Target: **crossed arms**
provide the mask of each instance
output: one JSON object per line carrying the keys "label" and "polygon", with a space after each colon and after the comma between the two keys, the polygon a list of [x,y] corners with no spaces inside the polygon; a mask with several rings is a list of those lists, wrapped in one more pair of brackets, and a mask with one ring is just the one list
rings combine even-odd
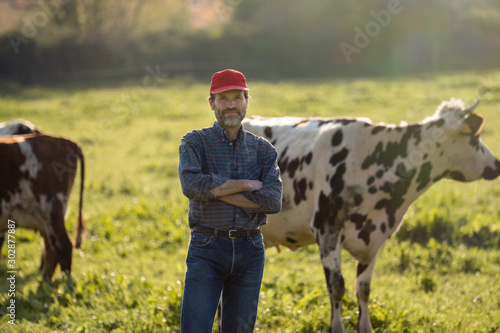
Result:
{"label": "crossed arms", "polygon": [[256,211],[268,214],[278,213],[281,209],[281,202],[282,186],[279,171],[276,160],[277,154],[275,150],[271,148],[267,149],[262,158],[263,164],[261,167],[261,180],[249,179],[233,179],[211,172],[202,171],[202,155],[199,143],[195,144],[183,138],[180,146],[179,175],[183,192],[188,198],[200,201],[207,201],[218,200],[231,205],[247,210],[247,212]]}
{"label": "crossed arms", "polygon": [[249,199],[248,199],[240,193],[247,191],[259,190],[262,186],[262,182],[257,180],[234,180],[230,179],[218,187],[214,188],[209,191],[212,195],[216,196],[219,200],[224,202],[241,208],[250,209],[259,209],[263,206]]}

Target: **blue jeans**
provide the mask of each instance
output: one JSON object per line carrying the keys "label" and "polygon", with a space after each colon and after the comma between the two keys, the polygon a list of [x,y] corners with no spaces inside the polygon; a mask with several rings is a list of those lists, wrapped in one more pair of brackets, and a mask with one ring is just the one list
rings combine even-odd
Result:
{"label": "blue jeans", "polygon": [[253,332],[257,314],[258,304],[265,259],[263,239],[262,235],[245,238],[232,239],[210,235],[193,231],[191,237],[187,258],[187,270],[185,280],[181,320],[181,333],[211,332],[218,304],[222,294],[222,314],[221,333]]}

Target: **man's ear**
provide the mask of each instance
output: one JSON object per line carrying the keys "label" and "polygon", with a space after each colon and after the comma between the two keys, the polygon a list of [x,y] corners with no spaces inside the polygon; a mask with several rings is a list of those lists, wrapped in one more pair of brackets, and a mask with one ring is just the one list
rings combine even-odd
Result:
{"label": "man's ear", "polygon": [[208,99],[211,109],[214,110],[213,100],[209,97]]}
{"label": "man's ear", "polygon": [[470,135],[477,136],[479,135],[483,127],[484,123],[484,118],[480,115],[472,113],[469,117],[467,117],[464,121],[464,122],[462,130],[462,134],[466,135]]}

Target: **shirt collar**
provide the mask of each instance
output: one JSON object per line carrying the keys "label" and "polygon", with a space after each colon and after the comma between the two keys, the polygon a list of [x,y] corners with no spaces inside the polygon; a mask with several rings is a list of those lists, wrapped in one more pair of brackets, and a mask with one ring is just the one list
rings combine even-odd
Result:
{"label": "shirt collar", "polygon": [[[227,131],[221,126],[219,125],[217,121],[215,121],[213,127],[214,130],[217,136],[222,140],[226,140],[231,141],[228,137],[227,135]],[[243,131],[243,126],[241,126],[239,132],[239,134],[237,139],[240,143],[243,140],[245,133],[244,129]]]}

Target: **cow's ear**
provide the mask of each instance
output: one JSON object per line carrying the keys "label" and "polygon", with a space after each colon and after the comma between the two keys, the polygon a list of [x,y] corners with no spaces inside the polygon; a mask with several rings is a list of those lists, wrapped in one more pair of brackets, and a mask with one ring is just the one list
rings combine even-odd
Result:
{"label": "cow's ear", "polygon": [[464,122],[462,130],[462,134],[466,135],[470,135],[477,136],[479,135],[483,127],[484,123],[484,118],[480,115],[476,114],[472,114],[464,120]]}

